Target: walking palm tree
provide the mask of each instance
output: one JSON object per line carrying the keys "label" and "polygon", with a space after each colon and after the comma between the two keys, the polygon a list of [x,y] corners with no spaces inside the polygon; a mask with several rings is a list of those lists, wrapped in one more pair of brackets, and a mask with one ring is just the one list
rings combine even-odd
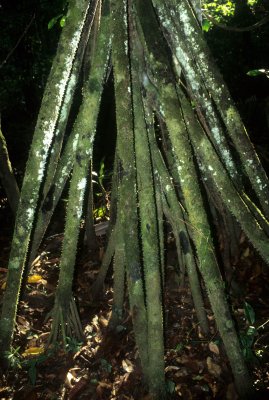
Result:
{"label": "walking palm tree", "polygon": [[[206,290],[233,373],[238,391],[243,398],[250,394],[251,382],[227,301],[224,282],[219,267],[212,235],[216,215],[220,216],[225,226],[232,230],[235,219],[262,258],[269,264],[269,227],[268,180],[248,136],[226,86],[211,56],[200,28],[201,14],[198,1],[182,0],[70,0],[68,14],[46,87],[27,165],[18,208],[0,324],[0,351],[3,360],[12,342],[21,283],[29,250],[31,264],[69,176],[72,170],[60,268],[60,272],[54,307],[51,311],[52,323],[50,342],[61,340],[65,344],[67,335],[81,338],[83,334],[72,292],[72,285],[85,190],[91,183],[90,169],[97,119],[105,82],[109,74],[113,74],[116,110],[117,136],[113,182],[114,208],[107,248],[97,279],[92,288],[93,295],[100,291],[110,262],[114,257],[114,302],[112,320],[114,325],[120,321],[123,305],[125,278],[136,341],[146,382],[154,398],[165,398],[163,298],[165,282],[164,241],[164,221],[170,223],[175,238],[181,273],[188,275],[198,320],[205,335],[209,331],[202,296],[202,286]],[[66,123],[72,105],[74,90],[86,56],[91,58],[86,67],[87,77],[83,80],[82,101],[71,131],[66,133]],[[63,137],[67,138],[62,150]]]}

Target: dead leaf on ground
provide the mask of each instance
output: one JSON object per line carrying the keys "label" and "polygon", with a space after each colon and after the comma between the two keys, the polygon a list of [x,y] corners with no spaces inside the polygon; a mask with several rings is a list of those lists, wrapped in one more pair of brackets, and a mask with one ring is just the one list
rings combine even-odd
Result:
{"label": "dead leaf on ground", "polygon": [[216,353],[214,354],[219,355],[219,348],[216,343],[212,342],[209,343],[209,348],[211,352]]}
{"label": "dead leaf on ground", "polygon": [[27,280],[27,282],[31,284],[40,282],[42,280],[42,276],[40,275],[35,274],[30,276],[29,276]]}
{"label": "dead leaf on ground", "polygon": [[221,373],[221,368],[218,364],[214,363],[211,357],[207,357],[207,363],[208,371],[215,377],[219,377]]}
{"label": "dead leaf on ground", "polygon": [[122,366],[125,371],[129,373],[133,371],[134,370],[134,366],[130,360],[126,359],[124,360],[122,360]]}
{"label": "dead leaf on ground", "polygon": [[27,357],[32,355],[36,355],[43,354],[45,350],[44,347],[31,347],[27,349],[22,354],[23,357]]}
{"label": "dead leaf on ground", "polygon": [[82,377],[81,379],[76,382],[72,388],[69,393],[68,399],[70,400],[77,399],[79,394],[83,391],[88,384],[88,380],[86,378]]}

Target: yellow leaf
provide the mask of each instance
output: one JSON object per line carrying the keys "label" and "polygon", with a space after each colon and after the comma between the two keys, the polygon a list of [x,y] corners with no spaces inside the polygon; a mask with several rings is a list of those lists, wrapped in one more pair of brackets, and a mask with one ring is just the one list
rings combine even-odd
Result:
{"label": "yellow leaf", "polygon": [[22,356],[25,357],[32,355],[36,355],[43,354],[44,352],[44,347],[31,347],[27,349],[26,349],[24,353],[23,352]]}
{"label": "yellow leaf", "polygon": [[32,275],[28,277],[27,282],[30,283],[36,283],[42,280],[42,277],[39,275]]}
{"label": "yellow leaf", "polygon": [[6,288],[6,281],[4,281],[1,287],[2,290],[5,290]]}

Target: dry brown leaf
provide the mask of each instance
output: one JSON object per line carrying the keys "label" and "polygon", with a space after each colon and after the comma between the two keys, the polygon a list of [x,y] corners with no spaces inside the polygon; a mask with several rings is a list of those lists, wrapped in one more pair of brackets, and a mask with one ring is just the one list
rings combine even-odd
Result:
{"label": "dry brown leaf", "polygon": [[69,393],[68,399],[71,400],[75,399],[74,400],[78,398],[78,396],[88,384],[88,380],[86,378],[82,377],[79,381],[76,382],[72,388]]}
{"label": "dry brown leaf", "polygon": [[25,334],[30,328],[30,324],[26,319],[25,317],[19,316],[17,318],[17,325],[20,332],[20,333]]}
{"label": "dry brown leaf", "polygon": [[165,368],[165,372],[176,371],[177,371],[181,368],[178,366],[170,365],[172,366],[168,366]]}
{"label": "dry brown leaf", "polygon": [[73,386],[72,380],[74,383],[75,378],[71,372],[69,370],[68,372],[65,379],[65,384],[70,388],[74,387]]}
{"label": "dry brown leaf", "polygon": [[211,357],[207,357],[207,366],[210,373],[212,375],[216,377],[219,377],[221,373],[221,369],[219,365],[213,362],[212,358]]}
{"label": "dry brown leaf", "polygon": [[108,319],[107,319],[101,315],[99,318],[99,322],[102,327],[107,327],[108,323]]}
{"label": "dry brown leaf", "polygon": [[129,373],[133,371],[134,369],[134,367],[131,361],[127,359],[126,360],[122,360],[122,366],[125,371]]}
{"label": "dry brown leaf", "polygon": [[219,348],[216,343],[212,342],[210,342],[208,346],[209,346],[210,351],[216,354],[217,355],[219,355]]}
{"label": "dry brown leaf", "polygon": [[110,383],[99,381],[98,384],[98,386],[103,387],[101,388],[111,389],[111,385],[112,387],[111,383]]}

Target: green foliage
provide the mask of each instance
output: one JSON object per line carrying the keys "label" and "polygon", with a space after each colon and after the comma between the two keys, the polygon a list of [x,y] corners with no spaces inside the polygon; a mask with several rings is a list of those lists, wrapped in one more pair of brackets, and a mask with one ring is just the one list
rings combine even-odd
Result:
{"label": "green foliage", "polygon": [[61,28],[63,28],[65,26],[66,18],[64,15],[60,20],[59,23]]}
{"label": "green foliage", "polygon": [[63,18],[63,14],[60,14],[56,16],[51,19],[48,23],[48,30],[52,29],[58,22],[59,20],[59,24],[62,28],[61,22],[64,17]]}
{"label": "green foliage", "polygon": [[77,353],[80,349],[83,343],[79,341],[74,337],[66,337],[66,351],[72,353]]}
{"label": "green foliage", "polygon": [[16,347],[18,348],[11,348],[11,352],[5,352],[6,356],[7,359],[9,363],[9,367],[14,370],[18,368],[20,369],[24,368],[28,370],[28,374],[29,380],[32,385],[35,385],[36,381],[37,371],[37,366],[44,362],[48,357],[52,355],[52,351],[51,351],[46,354],[41,354],[37,356],[25,360],[19,351],[20,351],[20,347]]}
{"label": "green foliage", "polygon": [[252,325],[255,323],[255,314],[254,310],[250,304],[246,302],[244,302],[244,310],[247,320],[251,326]]}
{"label": "green foliage", "polygon": [[204,19],[202,23],[202,29],[204,32],[208,32],[210,28],[212,25],[208,19]]}
{"label": "green foliage", "polygon": [[108,213],[108,194],[106,189],[105,188],[105,183],[104,183],[107,178],[111,176],[111,173],[107,173],[105,166],[105,158],[102,158],[100,164],[98,173],[94,171],[93,170],[92,175],[95,176],[95,179],[91,181],[99,186],[99,191],[98,188],[94,191],[95,196],[101,200],[97,202],[100,204],[100,205],[94,209],[93,214],[94,214],[94,218],[98,220],[105,218]]}
{"label": "green foliage", "polygon": [[171,394],[175,393],[175,388],[176,386],[174,381],[170,380],[166,380],[165,384],[166,388],[166,392],[170,394]]}
{"label": "green foliage", "polygon": [[229,1],[221,0],[216,0],[212,1],[204,1],[203,4],[203,9],[207,12],[219,22],[225,21],[225,17],[229,17],[234,15],[235,5],[235,1],[233,1],[227,0]]}
{"label": "green foliage", "polygon": [[240,340],[243,351],[243,354],[247,362],[252,363],[256,363],[257,359],[253,350],[253,346],[255,341],[255,337],[257,336],[257,329],[252,325],[254,324],[256,319],[255,312],[251,305],[249,303],[245,302],[244,303],[244,311],[247,321],[249,325],[246,331],[241,333],[240,334]]}
{"label": "green foliage", "polygon": [[[99,207],[95,209],[94,208],[93,215],[94,213],[94,218],[99,220],[100,219],[104,218],[106,216],[107,210],[106,206],[102,206],[100,207]],[[101,195],[100,192],[99,195]]]}
{"label": "green foliage", "polygon": [[20,348],[21,347],[14,348],[12,347],[10,352],[5,352],[5,357],[8,361],[9,365],[12,369],[21,368],[21,356],[19,352]]}
{"label": "green foliage", "polygon": [[22,362],[22,366],[24,366],[28,369],[28,373],[29,379],[32,385],[35,385],[36,381],[37,371],[37,366],[41,364],[43,362],[48,358],[48,355],[42,354],[38,356]]}
{"label": "green foliage", "polygon": [[178,343],[175,348],[176,351],[181,352],[183,350],[184,346],[185,345],[181,342],[182,343]]}
{"label": "green foliage", "polygon": [[52,18],[48,23],[48,30],[51,30],[55,25],[59,23],[59,25],[62,29],[64,27],[66,20],[66,18],[64,14],[62,13]]}
{"label": "green foliage", "polygon": [[101,368],[107,372],[110,373],[112,370],[112,366],[106,359],[102,359],[100,360],[101,366]]}
{"label": "green foliage", "polygon": [[248,70],[247,75],[253,77],[261,75],[265,75],[268,79],[269,77],[269,70],[263,69],[254,69],[249,71]]}
{"label": "green foliage", "polygon": [[251,7],[255,6],[258,2],[258,0],[247,0],[247,4]]}

